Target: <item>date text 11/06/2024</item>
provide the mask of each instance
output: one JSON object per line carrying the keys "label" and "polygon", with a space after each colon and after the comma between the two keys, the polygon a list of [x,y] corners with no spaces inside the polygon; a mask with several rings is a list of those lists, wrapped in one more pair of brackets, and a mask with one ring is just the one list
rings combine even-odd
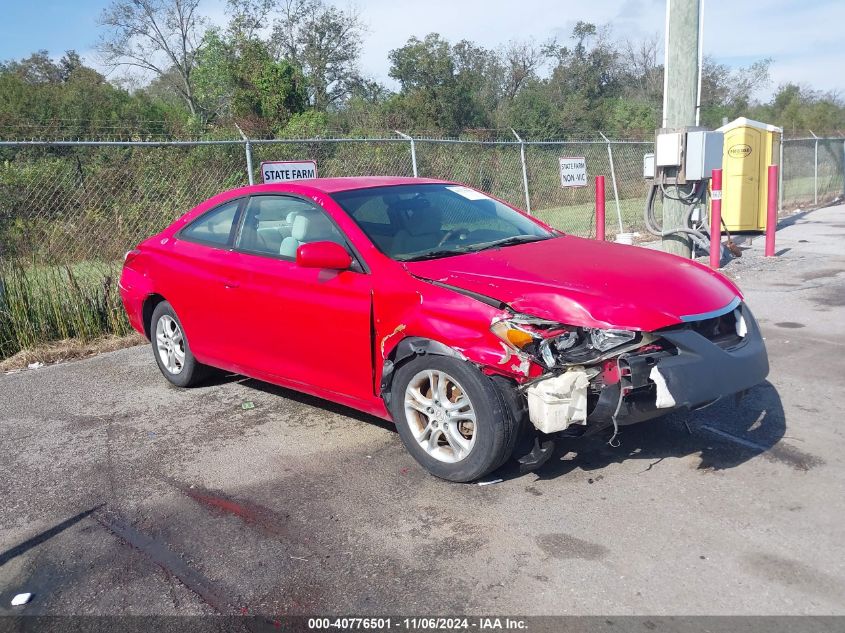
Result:
{"label": "date text 11/06/2024", "polygon": [[527,623],[523,619],[503,617],[481,617],[477,618],[421,617],[389,618],[345,617],[341,618],[309,618],[307,623],[310,630],[408,630],[412,631],[425,630],[444,630],[457,631],[480,630],[527,630]]}

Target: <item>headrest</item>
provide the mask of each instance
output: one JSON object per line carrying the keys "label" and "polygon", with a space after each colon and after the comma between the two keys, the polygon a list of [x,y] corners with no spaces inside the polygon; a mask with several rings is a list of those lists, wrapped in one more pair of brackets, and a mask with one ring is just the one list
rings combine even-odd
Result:
{"label": "headrest", "polygon": [[315,212],[298,213],[294,219],[291,234],[293,238],[301,242],[311,242],[335,239],[336,231],[330,220],[323,213]]}

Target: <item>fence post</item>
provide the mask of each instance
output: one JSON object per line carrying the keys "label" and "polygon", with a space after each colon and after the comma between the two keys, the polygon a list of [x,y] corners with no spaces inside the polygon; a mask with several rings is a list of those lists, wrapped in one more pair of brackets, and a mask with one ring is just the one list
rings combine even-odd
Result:
{"label": "fence post", "polygon": [[710,245],[709,262],[711,268],[716,269],[720,268],[721,256],[721,213],[722,191],[722,169],[712,169],[711,190],[710,229]]}
{"label": "fence post", "polygon": [[522,171],[524,194],[527,214],[531,215],[531,208],[529,190],[527,168],[524,142],[512,127],[511,129],[512,133],[513,133],[520,145],[520,151]]}
{"label": "fence post", "polygon": [[249,186],[254,184],[253,166],[251,152],[251,144],[249,139],[238,125],[236,123],[235,126],[241,135],[245,143],[245,151],[247,167],[248,179]]}
{"label": "fence post", "polygon": [[412,167],[413,177],[417,178],[418,174],[417,161],[415,147],[415,141],[413,137],[398,131],[399,130],[395,130],[396,134],[405,139],[410,141],[410,149],[411,153]]}
{"label": "fence post", "polygon": [[622,233],[624,232],[623,224],[621,216],[621,211],[618,193],[617,183],[616,179],[613,155],[610,141],[600,130],[599,133],[606,142],[611,172],[611,176],[619,227],[619,232]]}
{"label": "fence post", "polygon": [[595,179],[595,204],[596,240],[601,241],[605,241],[606,216],[605,175],[598,175]]}
{"label": "fence post", "polygon": [[814,205],[818,205],[818,144],[819,138],[811,129],[810,132],[814,138]]}

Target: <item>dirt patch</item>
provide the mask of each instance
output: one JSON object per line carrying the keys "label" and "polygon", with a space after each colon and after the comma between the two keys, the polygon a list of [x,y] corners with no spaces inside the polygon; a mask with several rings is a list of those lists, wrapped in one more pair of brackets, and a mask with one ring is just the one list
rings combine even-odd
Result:
{"label": "dirt patch", "polygon": [[821,597],[827,600],[838,601],[845,589],[839,579],[802,561],[788,558],[773,553],[753,553],[745,556],[745,562],[752,572],[763,578],[785,586],[792,590],[798,590],[808,594]]}
{"label": "dirt patch", "polygon": [[811,281],[820,279],[831,278],[845,271],[841,268],[827,268],[809,271],[800,275],[804,281]]}
{"label": "dirt patch", "polygon": [[143,344],[147,342],[141,334],[133,333],[126,336],[106,336],[87,341],[76,339],[67,339],[51,343],[40,345],[30,349],[23,350],[10,357],[0,361],[0,372],[7,372],[26,368],[33,363],[53,364],[88,357],[102,353]]}
{"label": "dirt patch", "polygon": [[563,533],[541,535],[537,539],[537,544],[548,555],[558,560],[571,559],[598,560],[604,558],[610,551],[602,545],[594,543]]}
{"label": "dirt patch", "polygon": [[823,291],[815,295],[812,299],[816,306],[823,305],[821,306],[836,307],[845,306],[845,292],[841,286],[829,286]]}

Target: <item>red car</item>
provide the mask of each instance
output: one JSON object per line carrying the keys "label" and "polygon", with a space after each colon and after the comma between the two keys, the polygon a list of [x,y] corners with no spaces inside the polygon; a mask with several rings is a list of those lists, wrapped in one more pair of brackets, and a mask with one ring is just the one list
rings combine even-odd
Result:
{"label": "red car", "polygon": [[472,481],[503,465],[517,450],[524,466],[541,463],[549,454],[551,434],[577,436],[650,419],[676,409],[698,407],[754,386],[766,377],[769,363],[758,327],[735,284],[700,264],[652,250],[568,236],[484,193],[456,183],[424,179],[371,177],[321,179],[240,188],[212,197],[127,254],[119,288],[132,325],[152,341],[154,356],[164,376],[176,386],[194,386],[212,366],[295,389],[394,421],[409,452],[434,475],[454,481]]}

